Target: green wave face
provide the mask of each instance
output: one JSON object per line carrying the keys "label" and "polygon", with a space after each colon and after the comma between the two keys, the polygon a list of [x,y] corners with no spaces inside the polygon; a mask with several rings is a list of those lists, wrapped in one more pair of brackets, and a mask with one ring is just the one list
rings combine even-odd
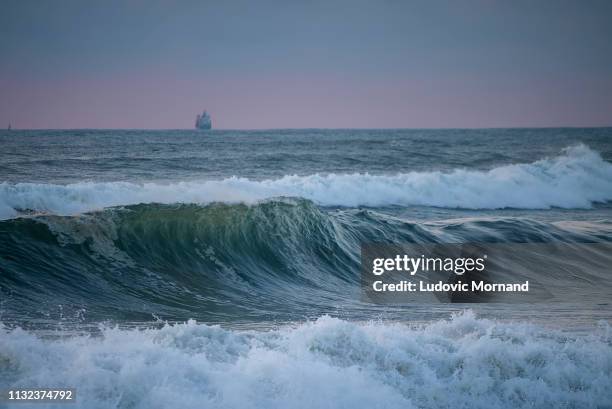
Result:
{"label": "green wave face", "polygon": [[528,242],[609,240],[610,234],[602,231],[572,232],[556,225],[521,217],[464,219],[422,223],[410,219],[405,215],[394,215],[378,210],[321,208],[306,199],[279,198],[254,204],[166,205],[149,204],[110,209],[78,216],[41,216],[0,221],[0,285],[3,318],[54,320],[84,317],[88,320],[150,320],[153,315],[173,320],[195,318],[209,321],[239,319],[272,320],[316,316],[334,309],[351,310],[365,308],[359,301],[359,278],[360,244],[370,242],[404,243],[483,242]]}

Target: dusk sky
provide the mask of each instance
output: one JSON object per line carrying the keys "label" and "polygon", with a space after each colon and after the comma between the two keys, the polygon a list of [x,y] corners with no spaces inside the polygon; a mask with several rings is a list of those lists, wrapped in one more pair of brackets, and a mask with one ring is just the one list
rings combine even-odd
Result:
{"label": "dusk sky", "polygon": [[11,123],[14,128],[192,128],[196,114],[205,108],[211,112],[215,128],[402,128],[592,126],[612,126],[612,1],[603,1],[317,1],[4,1],[0,2],[0,127]]}

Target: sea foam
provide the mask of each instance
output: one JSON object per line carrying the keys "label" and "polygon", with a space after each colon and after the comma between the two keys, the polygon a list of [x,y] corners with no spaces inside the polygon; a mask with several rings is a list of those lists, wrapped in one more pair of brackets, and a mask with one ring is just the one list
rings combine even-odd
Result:
{"label": "sea foam", "polygon": [[289,175],[276,179],[258,180],[236,177],[219,180],[187,181],[167,183],[97,182],[82,182],[64,185],[27,183],[0,183],[0,219],[6,219],[28,212],[36,212],[69,215],[115,206],[143,203],[192,203],[205,204],[213,202],[250,203],[270,198],[286,196],[305,198],[323,206],[372,206],[409,205],[475,209],[500,209],[504,208],[545,209],[553,207],[566,208],[590,208],[594,202],[612,201],[612,164],[606,161],[596,152],[583,145],[564,149],[561,155],[526,164],[505,165],[488,170],[456,169],[452,171],[411,172],[388,175],[355,174],[316,174],[304,176]]}
{"label": "sea foam", "polygon": [[[325,316],[315,321],[269,331],[237,331],[190,322],[148,330],[103,329],[101,337],[79,336],[45,339],[20,329],[0,329],[0,383],[10,387],[74,387],[77,391],[76,408],[288,408],[530,408],[537,407],[596,408],[612,406],[612,351],[609,327],[601,327],[589,336],[576,337],[522,323],[502,323],[478,318],[468,312],[420,327],[389,323],[355,323]],[[20,404],[23,408],[40,406]]]}

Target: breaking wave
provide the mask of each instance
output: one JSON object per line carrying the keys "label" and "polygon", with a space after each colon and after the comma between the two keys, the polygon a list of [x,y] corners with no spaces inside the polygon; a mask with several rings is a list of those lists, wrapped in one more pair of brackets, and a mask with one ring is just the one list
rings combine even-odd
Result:
{"label": "breaking wave", "polygon": [[156,329],[134,329],[104,328],[100,336],[79,336],[45,339],[20,329],[0,329],[0,381],[8,386],[71,387],[78,391],[75,407],[91,409],[122,408],[311,408],[536,408],[602,408],[611,406],[612,350],[609,326],[604,324],[591,335],[578,337],[523,323],[502,323],[477,317],[470,311],[422,326],[387,323],[355,323],[325,316],[314,321],[268,331],[239,331],[189,322]]}
{"label": "breaking wave", "polygon": [[[604,222],[593,225],[581,222],[560,224],[513,217],[470,218],[459,220],[441,220],[421,223],[371,210],[347,209],[324,209],[305,199],[268,200],[257,204],[163,205],[157,204],[137,205],[74,216],[50,215],[0,221],[0,318],[19,317],[54,320],[84,315],[88,321],[113,320],[150,320],[153,314],[168,319],[184,320],[190,317],[220,323],[231,319],[256,320],[290,320],[321,315],[339,308],[346,312],[363,311],[359,299],[360,243],[450,243],[454,242],[533,243],[562,242],[571,243],[610,242],[612,227]],[[567,299],[572,299],[574,275],[550,272],[562,289],[567,283]],[[606,279],[588,275],[598,286],[606,284]],[[573,260],[578,269],[581,260]]]}
{"label": "breaking wave", "polygon": [[344,207],[367,206],[413,205],[473,209],[500,209],[504,208],[545,209],[553,207],[566,208],[588,208],[597,202],[612,201],[612,165],[584,144],[565,149],[560,156],[542,159],[532,163],[501,166],[487,171],[459,169],[449,172],[414,172],[391,175],[351,174],[317,174],[305,176],[289,175],[278,179],[256,180],[234,177],[221,180],[187,181],[174,183],[82,182],[64,185],[25,183],[0,183],[0,219],[12,218],[25,213],[45,213],[69,215],[110,207],[142,203],[192,203],[203,204],[215,202],[236,203],[251,203],[275,197],[297,197],[310,200],[319,205]]}

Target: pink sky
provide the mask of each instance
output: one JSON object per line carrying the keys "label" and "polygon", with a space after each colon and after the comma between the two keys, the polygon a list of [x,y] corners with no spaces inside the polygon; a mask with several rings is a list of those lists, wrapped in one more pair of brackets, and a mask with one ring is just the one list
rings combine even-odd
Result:
{"label": "pink sky", "polygon": [[[609,126],[612,107],[595,80],[582,85],[591,89],[590,100],[564,98],[563,91],[553,79],[533,80],[533,84],[498,83],[482,85],[477,78],[389,81],[384,79],[365,81],[355,78],[322,77],[317,78],[296,76],[289,77],[229,79],[203,81],[180,79],[169,76],[141,76],[101,79],[68,79],[47,83],[26,82],[2,83],[2,120],[16,128],[140,128],[162,129],[192,128],[195,116],[202,109],[208,109],[213,116],[215,128],[234,129],[288,128],[392,128],[542,126]],[[590,110],[592,105],[598,105],[600,110]]]}
{"label": "pink sky", "polygon": [[453,2],[372,2],[365,0],[329,2],[322,1],[278,3],[274,1],[217,3],[186,0],[177,5],[161,1],[91,3],[67,0],[53,6],[34,2],[12,2],[0,13],[0,55],[0,127],[11,123],[14,128],[192,128],[196,114],[206,107],[212,115],[215,128],[233,129],[290,128],[404,128],[612,126],[612,46],[611,3],[549,1],[504,3],[468,0],[460,5]]}

